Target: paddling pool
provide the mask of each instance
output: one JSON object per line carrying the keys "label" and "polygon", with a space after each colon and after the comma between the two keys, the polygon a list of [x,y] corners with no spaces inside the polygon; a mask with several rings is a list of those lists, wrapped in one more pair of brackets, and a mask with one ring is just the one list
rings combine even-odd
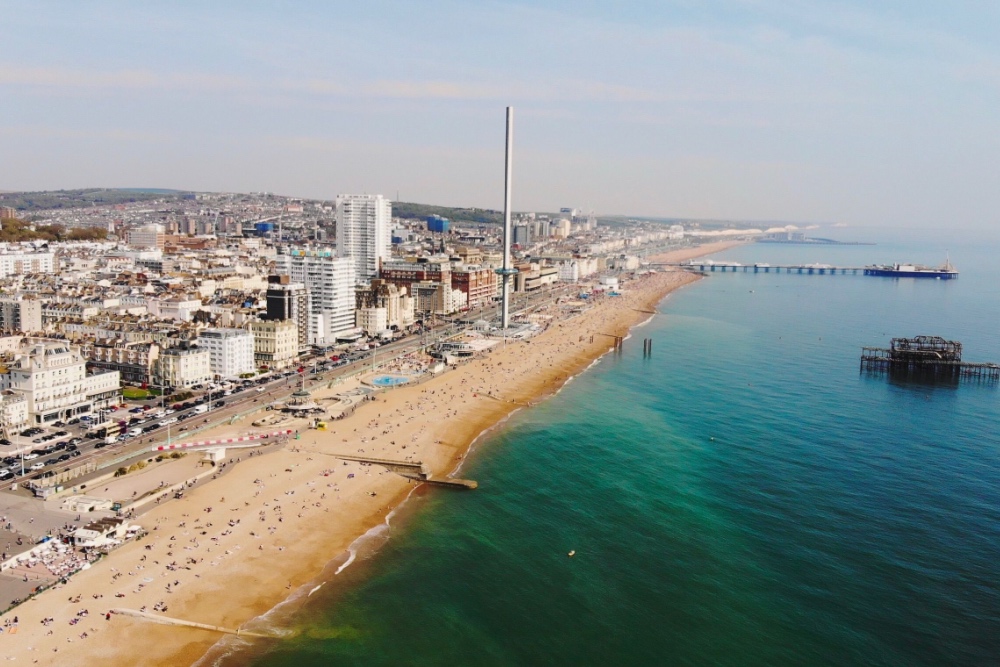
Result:
{"label": "paddling pool", "polygon": [[381,375],[374,378],[370,381],[372,385],[379,387],[389,387],[401,385],[410,382],[410,378],[393,375]]}

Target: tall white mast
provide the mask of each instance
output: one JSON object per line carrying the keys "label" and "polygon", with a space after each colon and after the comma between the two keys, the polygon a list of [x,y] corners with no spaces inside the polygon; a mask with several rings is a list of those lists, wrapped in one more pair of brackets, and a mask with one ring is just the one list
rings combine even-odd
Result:
{"label": "tall white mast", "polygon": [[509,325],[509,292],[510,278],[517,271],[511,267],[511,204],[512,170],[513,118],[513,107],[506,107],[506,140],[505,163],[504,215],[502,268],[496,272],[501,276],[502,290],[501,327],[505,332]]}

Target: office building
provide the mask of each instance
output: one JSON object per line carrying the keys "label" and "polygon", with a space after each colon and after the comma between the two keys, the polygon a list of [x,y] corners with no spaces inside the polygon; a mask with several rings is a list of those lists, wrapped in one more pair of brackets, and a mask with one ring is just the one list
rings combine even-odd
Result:
{"label": "office building", "polygon": [[427,230],[433,233],[440,233],[445,234],[450,231],[450,223],[449,219],[436,215],[432,215],[426,218]]}
{"label": "office building", "polygon": [[152,249],[163,249],[165,244],[165,229],[163,225],[155,224],[145,225],[129,230],[128,235],[128,244],[133,247],[137,248]]}
{"label": "office building", "polygon": [[527,224],[518,224],[513,227],[512,241],[514,245],[517,245],[521,247],[528,247],[531,243],[531,227]]}

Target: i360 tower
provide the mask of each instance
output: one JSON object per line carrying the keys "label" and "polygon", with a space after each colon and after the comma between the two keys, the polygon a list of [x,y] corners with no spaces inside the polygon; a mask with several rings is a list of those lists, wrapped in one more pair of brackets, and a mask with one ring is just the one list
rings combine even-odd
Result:
{"label": "i360 tower", "polygon": [[513,126],[513,107],[506,107],[506,114],[505,184],[504,199],[503,259],[501,268],[496,270],[501,280],[502,299],[501,306],[501,326],[505,335],[509,325],[509,299],[510,279],[518,271],[511,266],[511,236],[512,232],[511,219],[512,158]]}

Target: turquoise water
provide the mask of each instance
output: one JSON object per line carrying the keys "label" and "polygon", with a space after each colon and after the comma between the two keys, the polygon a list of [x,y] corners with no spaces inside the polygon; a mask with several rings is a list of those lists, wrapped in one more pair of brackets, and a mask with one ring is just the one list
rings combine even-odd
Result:
{"label": "turquoise water", "polygon": [[380,375],[371,380],[372,384],[379,387],[388,387],[401,385],[410,382],[410,379],[402,376],[384,375]]}
{"label": "turquoise water", "polygon": [[[480,481],[479,490],[465,494],[430,489],[413,498],[382,548],[346,569],[285,622],[301,632],[288,640],[242,650],[223,663],[266,667],[346,665],[980,665],[1000,662],[1000,442],[995,433],[999,394],[995,385],[907,383],[858,373],[860,346],[886,344],[890,336],[932,334],[960,339],[970,360],[1000,360],[1000,301],[993,290],[1000,281],[990,244],[975,238],[948,242],[952,260],[963,273],[958,280],[921,282],[853,276],[716,275],[674,295],[660,306],[668,314],[635,331],[621,355],[608,356],[552,399],[513,418],[507,427],[480,445],[461,475]],[[732,250],[721,257],[746,262],[816,261],[840,264],[898,261],[941,262],[945,249],[911,237],[907,245],[824,248],[757,246]],[[653,338],[653,358],[643,360],[641,339]]]}

